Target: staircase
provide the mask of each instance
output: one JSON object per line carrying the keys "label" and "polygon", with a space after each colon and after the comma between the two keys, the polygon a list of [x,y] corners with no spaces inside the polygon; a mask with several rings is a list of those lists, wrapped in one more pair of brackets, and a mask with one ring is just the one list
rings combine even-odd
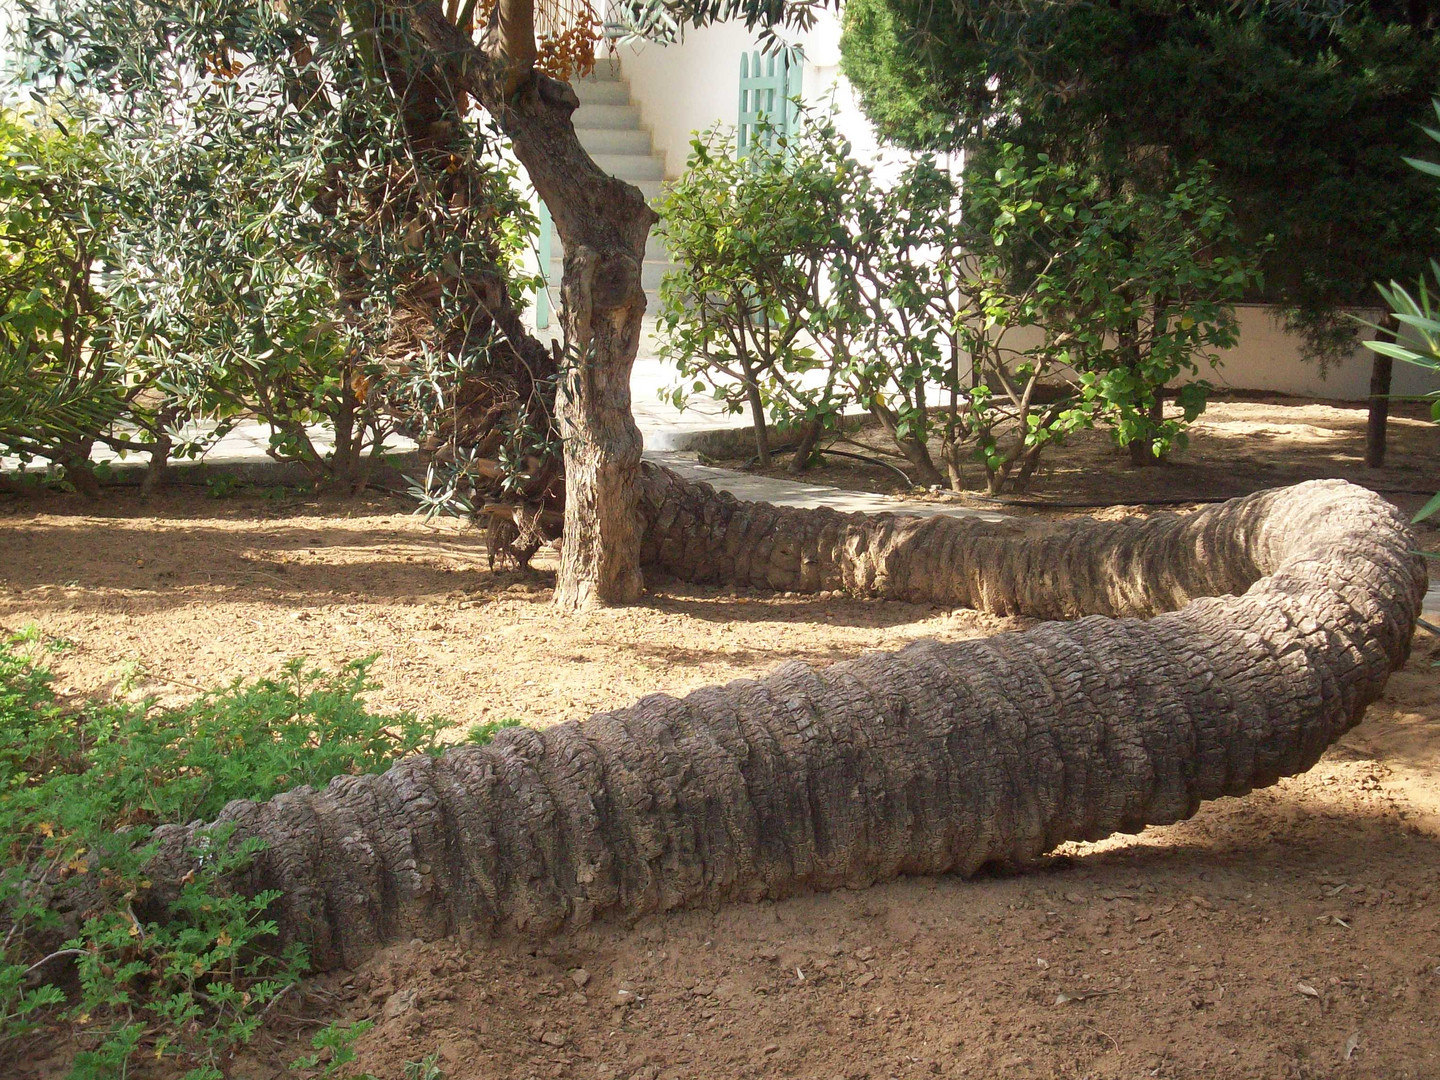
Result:
{"label": "staircase", "polygon": [[[664,162],[653,150],[649,133],[640,127],[640,111],[631,101],[629,85],[613,62],[601,59],[594,74],[571,81],[581,103],[572,117],[580,142],[602,170],[638,187],[652,204],[659,193],[664,174]],[[646,292],[648,316],[658,312],[658,288],[661,278],[672,267],[662,241],[652,232],[647,243],[641,281]],[[558,305],[563,268],[563,249],[558,235],[547,218],[545,225],[552,230],[549,267],[545,268],[551,296]]]}

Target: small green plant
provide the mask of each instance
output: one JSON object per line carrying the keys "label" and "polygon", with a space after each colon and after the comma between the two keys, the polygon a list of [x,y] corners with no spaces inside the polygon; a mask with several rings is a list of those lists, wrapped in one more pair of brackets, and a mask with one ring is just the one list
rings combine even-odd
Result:
{"label": "small green plant", "polygon": [[369,1074],[353,1074],[345,1068],[356,1059],[355,1042],[373,1027],[373,1021],[362,1020],[349,1023],[333,1022],[320,1029],[312,1038],[311,1045],[316,1053],[300,1057],[291,1065],[292,1069],[322,1069],[318,1076],[325,1080],[374,1080]]}
{"label": "small green plant", "polygon": [[236,842],[225,828],[200,835],[197,871],[162,917],[146,917],[151,833],[158,824],[213,818],[231,798],[263,799],[302,784],[320,786],[336,775],[380,771],[400,755],[435,751],[440,721],[372,714],[363,704],[372,657],[327,672],[292,660],[276,678],[234,683],[176,709],[153,703],[64,702],[35,656],[46,643],[37,629],[0,643],[0,942],[0,1040],[19,1038],[43,1024],[70,1024],[80,1049],[73,1061],[71,1080],[104,1080],[125,1075],[141,1052],[182,1065],[187,1080],[216,1080],[230,1051],[251,1039],[267,1010],[306,970],[303,951],[273,952],[275,925],[266,915],[277,893],[238,894],[228,884],[258,851],[257,841]]}
{"label": "small green plant", "polygon": [[230,497],[244,484],[238,477],[228,473],[218,473],[206,478],[207,493],[214,499],[224,499]]}
{"label": "small green plant", "polygon": [[467,741],[473,745],[484,746],[491,743],[498,732],[505,729],[523,726],[523,721],[514,718],[495,721],[488,721],[471,727],[467,735]]}
{"label": "small green plant", "polygon": [[438,1052],[433,1052],[417,1062],[407,1062],[404,1067],[404,1080],[445,1080],[445,1075],[438,1062]]}

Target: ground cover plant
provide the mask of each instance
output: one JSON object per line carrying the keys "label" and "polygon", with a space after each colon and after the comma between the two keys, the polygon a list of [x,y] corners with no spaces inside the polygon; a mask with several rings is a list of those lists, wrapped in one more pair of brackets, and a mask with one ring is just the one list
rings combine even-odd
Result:
{"label": "ground cover plant", "polygon": [[65,648],[31,631],[0,644],[0,939],[0,1040],[18,1040],[59,1023],[70,1026],[79,1047],[71,1074],[77,1080],[106,1080],[127,1075],[138,1055],[173,1059],[191,1080],[220,1077],[230,1055],[252,1037],[271,1007],[308,969],[304,949],[272,950],[271,890],[241,895],[228,883],[262,847],[251,840],[230,844],[228,829],[206,830],[194,847],[195,866],[168,909],[149,903],[146,865],[154,851],[148,839],[157,824],[212,818],[231,798],[266,798],[302,785],[322,785],[334,776],[381,770],[399,756],[433,750],[441,721],[372,713],[363,702],[371,659],[325,671],[294,660],[277,677],[233,683],[179,707],[159,707],[152,701],[66,701],[57,694],[44,664],[45,652]]}

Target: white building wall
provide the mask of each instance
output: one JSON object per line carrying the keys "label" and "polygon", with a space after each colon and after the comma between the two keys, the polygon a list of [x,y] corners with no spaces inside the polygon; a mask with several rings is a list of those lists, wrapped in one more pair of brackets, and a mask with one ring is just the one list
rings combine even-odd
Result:
{"label": "white building wall", "polygon": [[[1272,308],[1262,305],[1242,305],[1237,312],[1240,327],[1239,346],[1221,353],[1221,367],[1201,374],[1217,388],[1260,390],[1343,401],[1356,401],[1368,398],[1373,353],[1362,346],[1340,364],[1331,364],[1322,376],[1319,365],[1302,359],[1299,339],[1285,333]],[[1414,365],[1395,362],[1391,393],[1415,397],[1440,387],[1432,374]],[[1378,318],[1379,312],[1366,313],[1371,320]],[[1364,331],[1363,338],[1373,338],[1373,332]]]}
{"label": "white building wall", "polygon": [[[687,30],[682,42],[670,46],[647,43],[618,46],[610,60],[630,82],[632,99],[640,107],[642,124],[650,130],[656,151],[663,154],[667,179],[680,176],[690,151],[692,133],[719,123],[735,125],[738,111],[739,60],[743,52],[758,48],[758,38],[734,22]],[[1265,391],[1353,402],[1367,398],[1372,354],[1362,347],[1340,364],[1331,364],[1323,377],[1318,366],[1301,359],[1299,340],[1284,332],[1268,307],[1247,304],[1240,309],[1240,346],[1223,354],[1221,367],[1201,374],[1218,388]],[[850,141],[857,159],[875,167],[881,180],[899,167],[903,154],[881,148],[839,67],[840,23],[835,13],[824,12],[812,30],[791,39],[803,46],[805,58],[801,95],[810,106],[825,107],[834,93],[837,126]],[[1436,388],[1434,377],[1417,367],[1396,363],[1393,389],[1396,394],[1417,395]]]}
{"label": "white building wall", "polygon": [[[693,134],[717,124],[735,125],[738,112],[739,66],[742,53],[759,49],[759,39],[736,21],[699,28],[687,28],[682,42],[668,46],[648,42],[617,46],[608,62],[618,63],[622,75],[630,81],[632,100],[640,107],[642,124],[650,131],[655,150],[664,156],[666,178],[677,178],[684,170]],[[805,63],[801,81],[803,99],[809,106],[824,107],[835,92],[837,128],[851,141],[856,157],[870,164],[886,158],[839,69],[840,23],[833,13],[823,13],[811,31],[787,39],[804,47]]]}

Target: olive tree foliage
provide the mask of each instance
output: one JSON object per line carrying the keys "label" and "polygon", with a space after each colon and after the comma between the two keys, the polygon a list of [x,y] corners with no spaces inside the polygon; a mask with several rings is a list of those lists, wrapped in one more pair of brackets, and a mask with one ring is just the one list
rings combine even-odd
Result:
{"label": "olive tree foliage", "polygon": [[[398,51],[377,29],[382,14],[367,5],[171,0],[56,0],[27,4],[28,80],[102,137],[101,183],[118,209],[103,286],[111,314],[111,361],[130,377],[161,388],[170,419],[259,417],[271,425],[271,456],[297,461],[342,486],[361,486],[399,411],[424,435],[427,418],[441,415],[457,373],[485,366],[494,324],[477,319],[472,282],[505,271],[503,286],[517,303],[524,284],[515,262],[534,225],[491,125],[478,113],[435,119],[455,126],[442,162],[422,160],[393,77]],[[315,446],[308,432],[321,419],[334,426],[334,451]],[[386,393],[371,392],[385,376]]]}
{"label": "olive tree foliage", "polygon": [[[1196,376],[1237,339],[1232,303],[1256,282],[1253,263],[1235,254],[1237,224],[1204,165],[1173,174],[1157,190],[1111,189],[1103,176],[1011,144],[994,147],[987,170],[971,169],[963,186],[931,156],[917,156],[889,186],[854,161],[828,118],[807,113],[798,132],[736,161],[717,132],[697,140],[687,176],[668,190],[663,226],[677,269],[662,285],[664,354],[676,363],[681,380],[669,393],[677,404],[704,392],[752,413],[762,458],[768,448],[767,417],[801,433],[796,466],[810,456],[814,432],[832,432],[844,410],[865,410],[882,426],[920,484],[962,488],[966,464],[978,462],[991,492],[1025,488],[1047,447],[1082,427],[1102,426],[1142,464],[1185,442],[1184,427],[1202,411],[1207,387]],[[1178,416],[1163,411],[1164,387],[1177,381]]]}

